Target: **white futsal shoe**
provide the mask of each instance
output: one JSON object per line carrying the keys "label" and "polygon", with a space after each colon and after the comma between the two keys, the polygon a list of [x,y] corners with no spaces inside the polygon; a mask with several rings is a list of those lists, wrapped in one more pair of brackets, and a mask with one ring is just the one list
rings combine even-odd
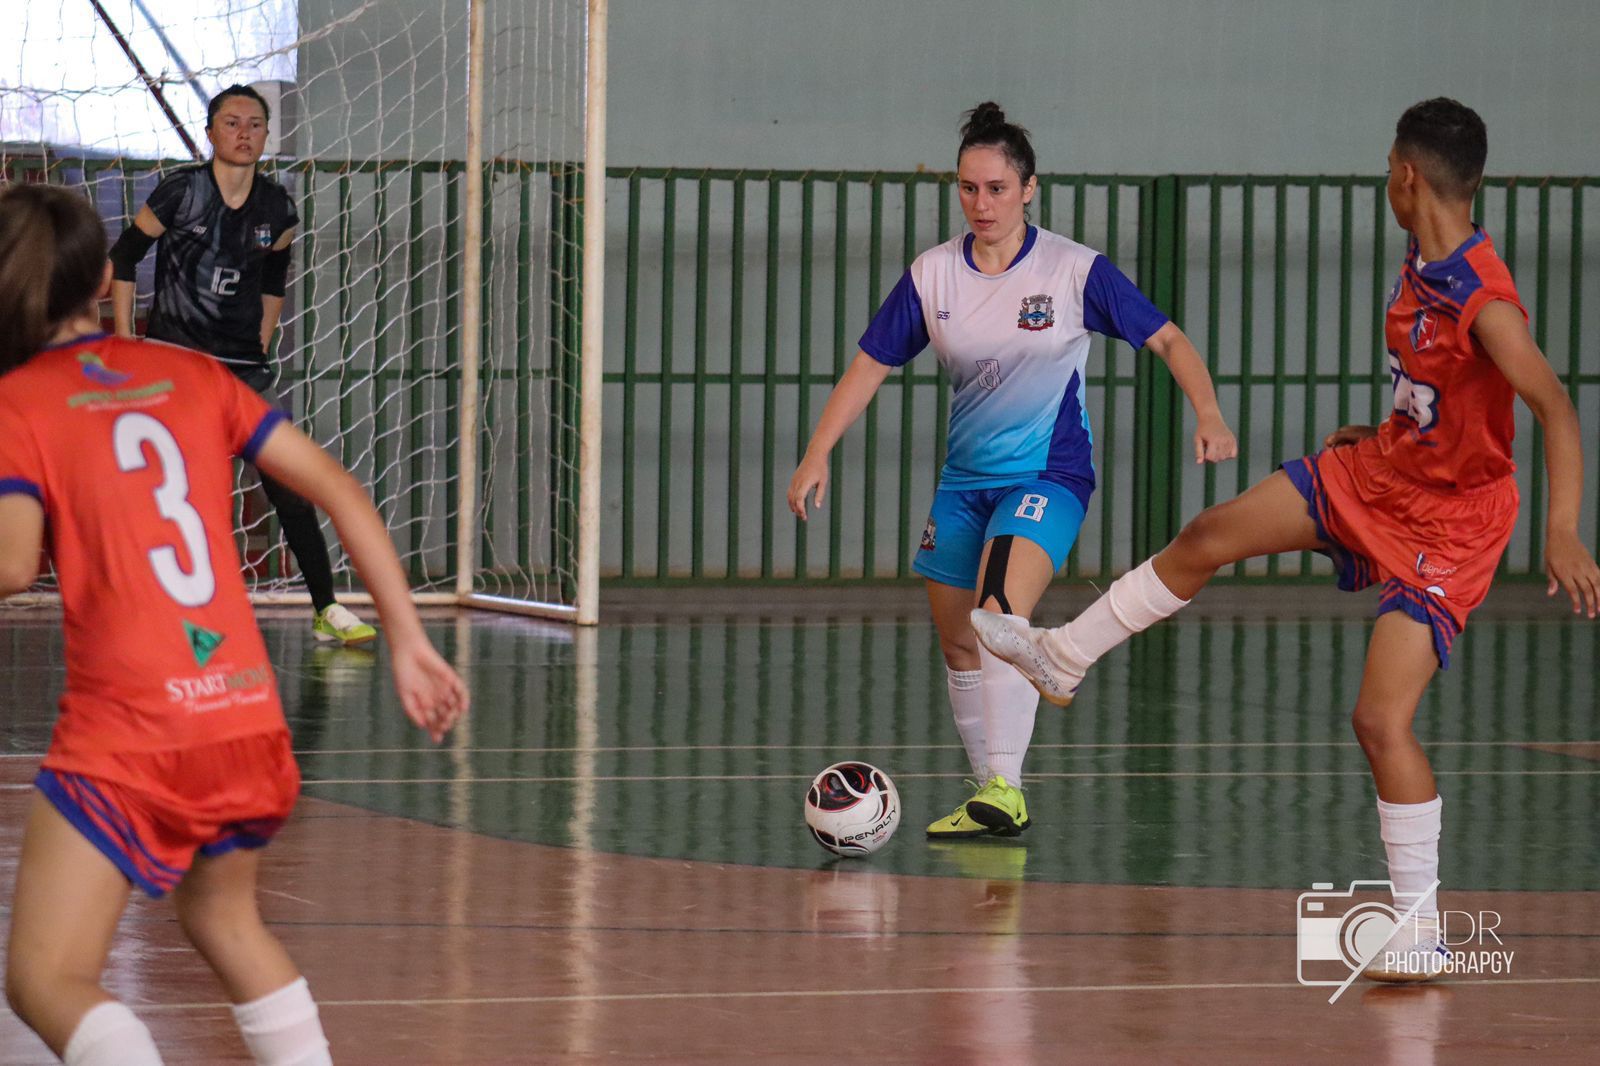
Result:
{"label": "white futsal shoe", "polygon": [[1030,627],[1027,620],[1018,616],[975,609],[971,613],[971,624],[979,640],[992,654],[1015,667],[1038,691],[1043,698],[1055,705],[1064,707],[1070,704],[1086,672],[1059,660],[1046,643],[1049,631]]}
{"label": "white futsal shoe", "polygon": [[1449,962],[1450,954],[1441,940],[1437,921],[1423,919],[1407,923],[1396,931],[1363,972],[1363,976],[1371,980],[1386,983],[1411,983],[1427,981],[1440,975]]}

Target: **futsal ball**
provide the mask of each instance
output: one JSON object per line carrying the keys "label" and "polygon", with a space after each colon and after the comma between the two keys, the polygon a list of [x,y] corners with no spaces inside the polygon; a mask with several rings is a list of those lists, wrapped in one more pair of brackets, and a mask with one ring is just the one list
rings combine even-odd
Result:
{"label": "futsal ball", "polygon": [[813,779],[806,796],[805,819],[811,834],[824,849],[842,856],[855,857],[870,855],[888,842],[898,825],[901,811],[897,790],[886,773],[864,762],[848,761],[828,766]]}

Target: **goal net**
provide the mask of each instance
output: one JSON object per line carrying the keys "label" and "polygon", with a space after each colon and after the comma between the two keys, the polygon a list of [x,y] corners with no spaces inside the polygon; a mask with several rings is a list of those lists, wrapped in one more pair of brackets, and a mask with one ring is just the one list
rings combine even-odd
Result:
{"label": "goal net", "polygon": [[[50,181],[80,189],[99,207],[114,240],[165,174],[210,157],[204,128],[208,98],[232,83],[253,85],[273,108],[262,171],[288,188],[300,215],[281,327],[270,357],[297,422],[371,488],[421,600],[491,604],[563,615],[578,614],[581,360],[587,8],[580,0],[50,0],[23,5],[10,46],[0,58],[0,181]],[[270,507],[244,474],[236,508],[238,541],[256,598],[292,602],[305,594]],[[136,311],[139,329],[149,308],[155,255],[141,264]],[[354,587],[354,575],[324,517],[340,587]]]}

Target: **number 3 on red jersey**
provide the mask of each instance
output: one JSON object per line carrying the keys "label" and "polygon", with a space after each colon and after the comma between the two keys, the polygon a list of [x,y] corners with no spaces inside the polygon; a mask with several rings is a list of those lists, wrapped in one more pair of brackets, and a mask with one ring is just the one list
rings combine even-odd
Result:
{"label": "number 3 on red jersey", "polygon": [[162,469],[163,481],[153,492],[160,516],[177,526],[193,568],[190,572],[184,572],[174,546],[166,545],[151,549],[148,556],[153,571],[162,587],[173,600],[185,607],[198,607],[209,603],[214,596],[216,585],[205,528],[200,515],[188,501],[189,483],[184,457],[176,440],[165,425],[151,415],[136,412],[120,415],[113,426],[113,443],[119,469],[127,473],[142,470],[147,466],[143,445],[147,443],[152,446]]}

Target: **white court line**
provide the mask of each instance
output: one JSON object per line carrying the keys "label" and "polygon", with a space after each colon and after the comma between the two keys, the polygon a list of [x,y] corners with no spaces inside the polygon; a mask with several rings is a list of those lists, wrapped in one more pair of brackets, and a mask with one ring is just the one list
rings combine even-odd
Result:
{"label": "white court line", "polygon": [[[513,783],[536,784],[566,784],[589,783],[809,781],[814,774],[729,774],[723,775],[480,776],[393,778],[303,778],[301,787],[372,785],[471,785]],[[1031,780],[1095,779],[1294,778],[1329,777],[1369,777],[1370,770],[1342,771],[1267,771],[1029,772]],[[1559,770],[1433,770],[1435,776],[1500,776],[1517,777],[1540,776],[1600,776],[1600,767]],[[898,780],[951,780],[963,776],[958,772],[905,772],[892,775]],[[0,792],[31,790],[32,783],[0,783]]]}
{"label": "white court line", "polygon": [[[847,997],[993,994],[997,995],[1120,992],[1156,993],[1202,991],[1306,989],[1296,981],[1278,982],[1235,982],[1148,984],[1046,985],[920,987],[892,989],[859,988],[800,990],[563,994],[553,995],[330,1000],[318,999],[318,1008],[363,1007],[502,1006],[591,1002],[672,1001],[703,999],[725,999],[842,998]],[[1547,986],[1600,984],[1600,977],[1544,978],[1508,978],[1449,981],[1444,987],[1523,985]],[[230,1005],[221,1001],[166,1004],[133,1004],[138,1013],[224,1010]]]}
{"label": "white court line", "polygon": [[[583,776],[491,776],[456,778],[304,778],[301,785],[382,785],[528,783],[569,784],[582,782],[809,781],[813,774],[739,774],[735,775],[617,775]],[[1129,772],[1028,772],[1029,779],[1132,778],[1207,778],[1271,777],[1292,778],[1315,777],[1370,777],[1370,770],[1344,771],[1219,771]],[[1600,776],[1600,767],[1565,770],[1433,770],[1435,776]],[[954,779],[963,776],[958,772],[936,773],[894,773],[894,779]],[[12,788],[28,786],[0,786]]]}
{"label": "white court line", "polygon": [[[1356,746],[1356,740],[1320,741],[1229,741],[1207,742],[1099,743],[1043,743],[1030,745],[1030,751],[1049,750],[1137,750],[1339,748]],[[572,747],[480,747],[460,749],[442,747],[331,749],[296,749],[296,756],[360,755],[449,753],[504,754],[577,753],[580,749]],[[732,745],[603,746],[582,750],[586,753],[658,753],[726,751],[825,751],[838,749],[839,744],[749,744]],[[1543,745],[1550,746],[1600,745],[1600,740],[1568,740],[1427,741],[1424,746],[1431,748],[1458,747],[1508,748]],[[863,744],[855,745],[859,749],[876,751],[961,750],[961,744]],[[42,753],[0,753],[0,759],[42,759]]]}

